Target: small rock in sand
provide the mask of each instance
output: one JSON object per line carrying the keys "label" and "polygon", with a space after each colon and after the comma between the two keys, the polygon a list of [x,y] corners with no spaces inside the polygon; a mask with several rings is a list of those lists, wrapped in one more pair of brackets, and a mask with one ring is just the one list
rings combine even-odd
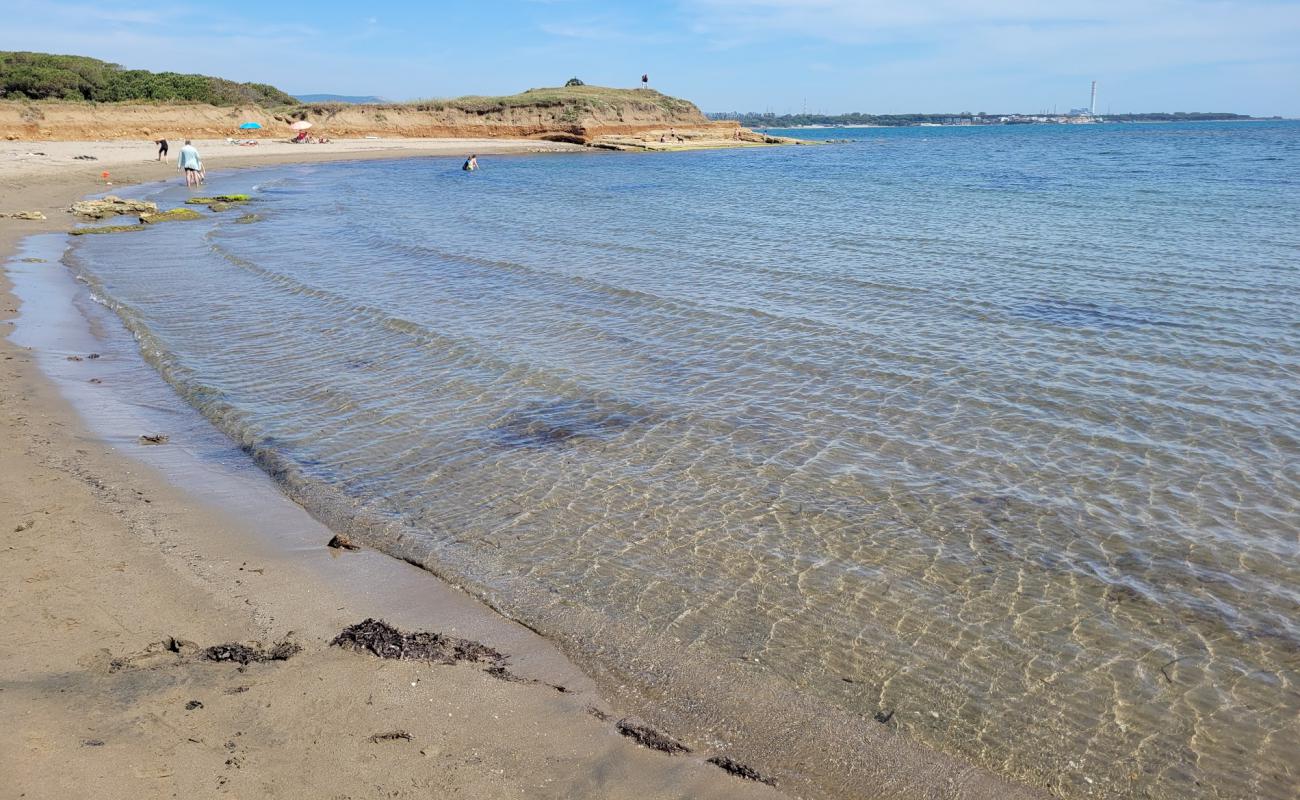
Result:
{"label": "small rock in sand", "polygon": [[163,444],[169,441],[169,436],[164,434],[149,434],[145,435],[141,435],[139,438],[140,443],[144,445],[158,445]]}
{"label": "small rock in sand", "polygon": [[328,547],[336,549],[355,550],[359,550],[361,547],[353,543],[347,538],[341,535],[336,534],[331,538],[327,544]]}

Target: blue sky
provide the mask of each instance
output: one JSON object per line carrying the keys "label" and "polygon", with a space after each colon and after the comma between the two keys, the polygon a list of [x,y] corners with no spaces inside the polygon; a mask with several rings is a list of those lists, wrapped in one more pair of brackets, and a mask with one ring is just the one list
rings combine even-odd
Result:
{"label": "blue sky", "polygon": [[560,83],[572,76],[603,85],[630,86],[646,71],[657,89],[693,100],[707,111],[756,110],[846,112],[1032,111],[1086,105],[1090,80],[1099,80],[1099,111],[1216,110],[1300,116],[1300,3],[1296,0],[982,0],[508,0],[478,3],[243,0],[113,3],[64,0],[0,0],[0,48],[84,54],[138,68],[198,72],[271,83],[291,92],[376,94],[395,99],[505,93]]}

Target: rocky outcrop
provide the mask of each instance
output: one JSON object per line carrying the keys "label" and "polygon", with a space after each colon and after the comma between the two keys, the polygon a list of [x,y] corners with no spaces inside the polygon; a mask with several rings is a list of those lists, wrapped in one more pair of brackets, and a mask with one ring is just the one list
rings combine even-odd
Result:
{"label": "rocky outcrop", "polygon": [[20,220],[39,221],[48,219],[41,211],[19,211],[18,212],[0,213],[0,218],[6,217]]}
{"label": "rocky outcrop", "polygon": [[89,235],[108,234],[133,231],[143,230],[147,227],[142,224],[134,224],[130,225],[118,225],[75,228],[67,232],[73,236]]}
{"label": "rocky outcrop", "polygon": [[738,127],[735,123],[715,123],[708,126],[687,128],[665,127],[650,128],[630,133],[603,134],[590,140],[588,145],[602,149],[625,151],[660,151],[687,150],[764,145],[808,144],[804,141],[790,138],[769,136]]}
{"label": "rocky outcrop", "polygon": [[70,206],[70,212],[86,218],[95,219],[102,219],[112,216],[127,214],[156,213],[158,209],[156,204],[150,201],[128,200],[112,195],[108,195],[101,199],[80,201]]}
{"label": "rocky outcrop", "polygon": [[148,224],[176,221],[190,221],[200,219],[204,216],[193,209],[181,208],[177,208],[166,212],[150,213],[142,213],[139,218],[141,223]]}

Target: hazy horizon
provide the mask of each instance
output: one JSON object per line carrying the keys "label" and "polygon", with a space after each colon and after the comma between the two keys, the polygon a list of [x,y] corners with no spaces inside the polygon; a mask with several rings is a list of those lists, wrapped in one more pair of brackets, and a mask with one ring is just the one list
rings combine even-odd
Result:
{"label": "hazy horizon", "polygon": [[182,3],[160,7],[101,8],[65,0],[10,0],[0,48],[86,55],[146,70],[206,73],[241,81],[267,82],[290,92],[385,96],[397,100],[470,94],[512,94],[531,87],[559,85],[572,76],[600,86],[634,86],[648,72],[652,88],[691,100],[709,112],[839,113],[1058,112],[1087,105],[1091,80],[1099,81],[1097,112],[1222,111],[1263,116],[1300,116],[1300,5],[1264,0],[1162,0],[1139,4],[1097,0],[1047,8],[1020,0],[925,0],[866,3],[849,0],[678,0],[665,4],[583,0],[504,0],[488,11],[402,0],[364,8],[334,0],[269,4],[243,0],[227,0],[218,16],[201,5]]}

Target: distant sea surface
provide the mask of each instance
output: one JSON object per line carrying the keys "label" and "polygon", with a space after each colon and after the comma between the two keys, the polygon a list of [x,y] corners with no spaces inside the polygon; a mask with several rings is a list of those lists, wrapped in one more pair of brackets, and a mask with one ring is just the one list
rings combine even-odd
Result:
{"label": "distant sea surface", "polygon": [[[710,664],[742,670],[756,704],[796,696],[1065,797],[1295,798],[1300,769],[1300,123],[1262,123],[805,130],[793,134],[849,141],[816,146],[649,155],[607,154],[483,158],[476,175],[443,158],[278,167],[215,178],[207,191],[250,191],[255,202],[199,221],[77,241],[68,259],[139,339],[142,351],[182,396],[269,468],[289,493],[336,527],[427,567],[558,640],[581,663],[721,737]],[[189,195],[172,185],[149,196],[170,208]]]}

